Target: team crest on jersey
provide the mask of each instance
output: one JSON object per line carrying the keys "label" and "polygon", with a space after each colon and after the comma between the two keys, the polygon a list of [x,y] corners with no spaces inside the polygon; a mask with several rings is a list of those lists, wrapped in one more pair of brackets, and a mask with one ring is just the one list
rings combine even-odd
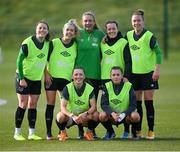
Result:
{"label": "team crest on jersey", "polygon": [[116,105],[120,103],[121,103],[121,101],[117,99],[112,99],[111,102]]}
{"label": "team crest on jersey", "polygon": [[38,55],[36,56],[41,59],[41,58],[45,57],[45,54],[41,53]]}
{"label": "team crest on jersey", "polygon": [[132,45],[130,48],[135,51],[139,49],[141,48],[136,45]]}
{"label": "team crest on jersey", "polygon": [[68,57],[72,55],[66,51],[64,51],[59,54],[61,54],[65,57]]}
{"label": "team crest on jersey", "polygon": [[109,49],[104,52],[105,54],[110,55],[114,53],[112,50]]}
{"label": "team crest on jersey", "polygon": [[84,102],[80,100],[76,100],[75,103],[75,104],[80,106],[86,104]]}

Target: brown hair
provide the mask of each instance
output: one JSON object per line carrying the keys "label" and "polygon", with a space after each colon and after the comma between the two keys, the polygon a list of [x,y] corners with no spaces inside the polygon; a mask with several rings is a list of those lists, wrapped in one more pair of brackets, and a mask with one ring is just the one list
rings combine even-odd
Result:
{"label": "brown hair", "polygon": [[118,66],[113,66],[111,69],[111,73],[113,69],[114,70],[118,70],[122,73],[120,74],[123,74],[123,70]]}
{"label": "brown hair", "polygon": [[49,41],[50,39],[49,26],[47,22],[43,20],[42,20],[38,22],[36,26],[36,28],[38,24],[42,23],[46,25],[48,30],[48,32],[45,38],[46,41]]}
{"label": "brown hair", "polygon": [[105,24],[105,28],[107,28],[107,24],[109,24],[114,23],[118,29],[118,23],[115,21],[107,21]]}
{"label": "brown hair", "polygon": [[144,19],[144,11],[140,9],[136,9],[138,10],[134,11],[132,15],[138,15],[142,16],[143,21]]}
{"label": "brown hair", "polygon": [[74,70],[79,69],[83,71],[85,76],[85,71],[83,67],[79,66],[75,66],[73,70],[74,73]]}

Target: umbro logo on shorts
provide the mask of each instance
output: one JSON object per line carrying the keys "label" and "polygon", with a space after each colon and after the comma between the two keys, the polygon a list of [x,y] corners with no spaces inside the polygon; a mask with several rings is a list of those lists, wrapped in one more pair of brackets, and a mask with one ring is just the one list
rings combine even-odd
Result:
{"label": "umbro logo on shorts", "polygon": [[154,84],[149,85],[153,88],[154,86]]}
{"label": "umbro logo on shorts", "polygon": [[24,89],[24,87],[19,86],[18,89],[21,93]]}

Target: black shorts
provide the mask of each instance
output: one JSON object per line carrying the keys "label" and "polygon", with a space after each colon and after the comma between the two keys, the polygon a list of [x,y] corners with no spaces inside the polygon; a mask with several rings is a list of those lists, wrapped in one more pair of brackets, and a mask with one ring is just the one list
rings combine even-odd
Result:
{"label": "black shorts", "polygon": [[33,95],[33,94],[36,95],[40,95],[41,93],[41,81],[33,81],[26,78],[24,78],[27,84],[27,87],[25,88],[19,85],[20,80],[18,76],[18,74],[16,74],[15,84],[16,88],[16,93],[18,93],[24,95],[30,94]]}
{"label": "black shorts", "polygon": [[46,85],[46,83],[44,84],[45,90],[50,91],[58,91],[56,90],[62,91],[65,86],[69,83],[71,82],[67,80],[62,78],[52,78],[52,83],[49,87],[49,85]]}
{"label": "black shorts", "polygon": [[152,72],[145,74],[132,74],[130,80],[130,81],[132,84],[135,91],[142,90],[148,90],[159,89],[158,81],[153,81],[152,76],[153,74],[153,70]]}

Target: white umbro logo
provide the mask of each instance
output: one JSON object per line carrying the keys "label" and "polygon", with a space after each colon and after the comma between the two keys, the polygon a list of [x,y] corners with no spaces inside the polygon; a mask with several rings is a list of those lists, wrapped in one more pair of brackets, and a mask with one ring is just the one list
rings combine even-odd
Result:
{"label": "white umbro logo", "polygon": [[154,87],[154,84],[149,85],[152,87]]}
{"label": "white umbro logo", "polygon": [[102,91],[102,95],[106,94],[104,93],[106,92]]}

